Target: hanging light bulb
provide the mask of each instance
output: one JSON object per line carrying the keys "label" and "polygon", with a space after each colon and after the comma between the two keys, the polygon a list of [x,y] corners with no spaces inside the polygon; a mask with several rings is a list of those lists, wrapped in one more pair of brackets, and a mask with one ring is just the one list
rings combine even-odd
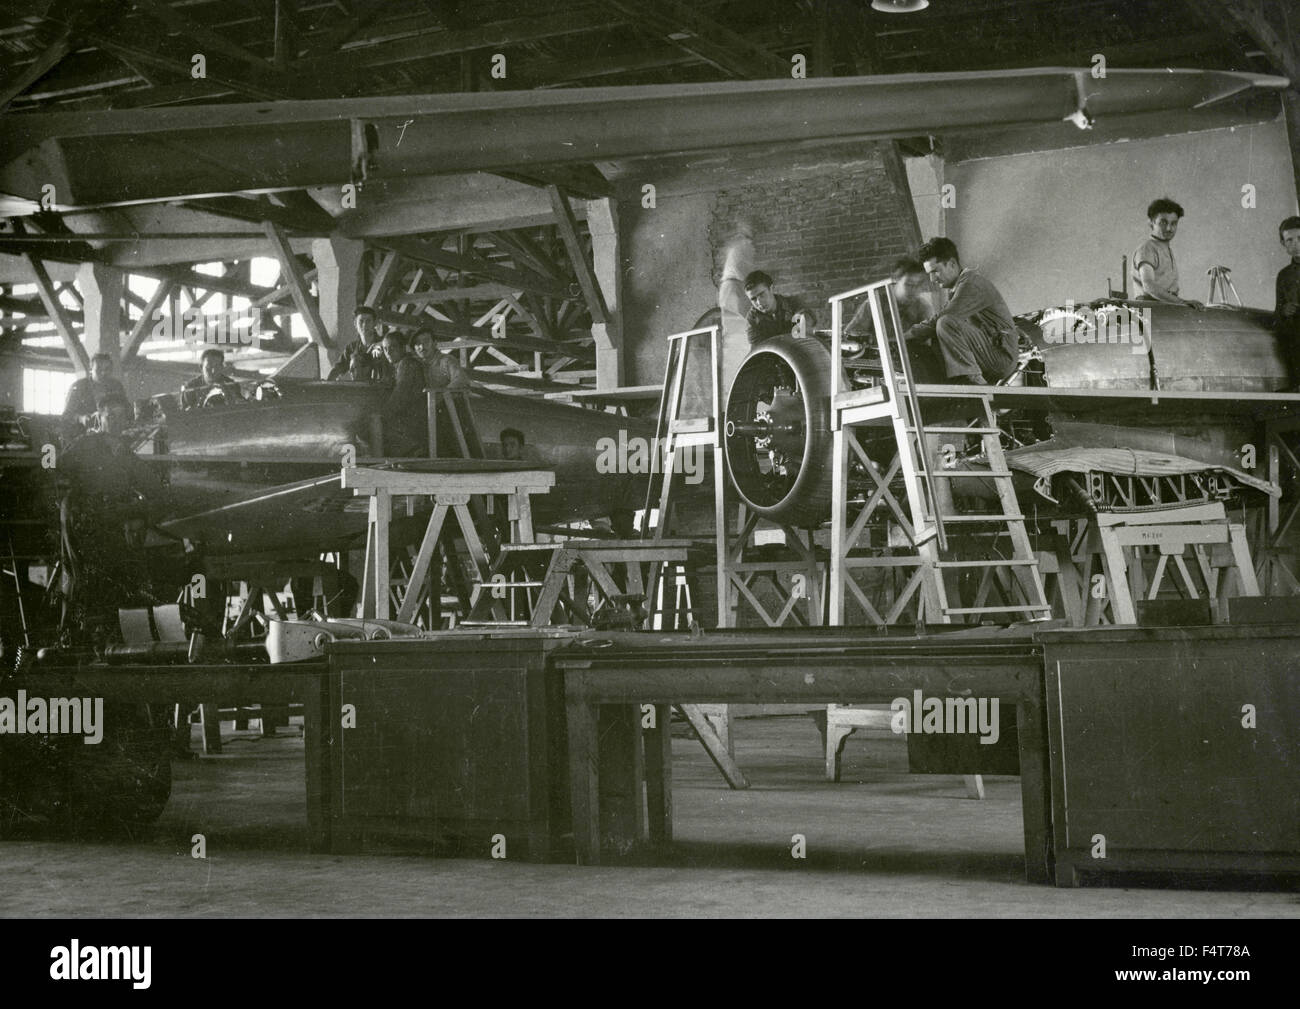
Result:
{"label": "hanging light bulb", "polygon": [[872,0],[871,8],[875,10],[888,13],[909,13],[916,12],[926,9],[929,5],[929,0]]}

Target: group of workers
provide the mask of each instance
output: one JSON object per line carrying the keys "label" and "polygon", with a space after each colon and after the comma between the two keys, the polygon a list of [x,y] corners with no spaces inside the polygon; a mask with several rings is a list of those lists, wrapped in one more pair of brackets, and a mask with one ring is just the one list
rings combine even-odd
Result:
{"label": "group of workers", "polygon": [[[892,265],[891,280],[908,353],[919,380],[956,384],[999,384],[1014,374],[1019,364],[1019,333],[1013,317],[996,287],[976,270],[962,266],[956,245],[942,236],[926,242],[914,256],[903,256]],[[1147,207],[1148,235],[1133,253],[1130,274],[1134,298],[1203,309],[1202,303],[1180,297],[1178,269],[1171,245],[1185,210],[1173,200],[1161,197]],[[810,332],[815,324],[815,315],[795,298],[774,292],[771,275],[758,269],[744,278],[745,290],[751,306],[747,316],[747,332],[751,347],[788,333]],[[1300,382],[1300,216],[1282,220],[1277,234],[1291,262],[1277,275],[1274,326],[1294,384]],[[868,337],[874,329],[869,303],[864,303],[844,327],[847,336]],[[945,305],[932,313],[924,293],[927,281],[948,293]]]}

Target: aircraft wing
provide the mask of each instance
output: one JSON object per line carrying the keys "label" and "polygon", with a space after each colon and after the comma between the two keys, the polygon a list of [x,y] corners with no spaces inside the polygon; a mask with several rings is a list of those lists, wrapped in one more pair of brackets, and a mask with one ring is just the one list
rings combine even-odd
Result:
{"label": "aircraft wing", "polygon": [[86,206],[344,183],[370,177],[492,171],[539,165],[663,156],[747,145],[857,138],[878,139],[1072,121],[1110,123],[1152,113],[1197,110],[1256,89],[1281,90],[1289,84],[1285,78],[1249,73],[1177,69],[1141,70],[1111,69],[1099,80],[1086,68],[1035,68],[977,72],[356,98],[116,111],[45,113],[0,117],[0,149],[6,152],[0,192],[38,200],[42,185],[54,183],[61,206]]}

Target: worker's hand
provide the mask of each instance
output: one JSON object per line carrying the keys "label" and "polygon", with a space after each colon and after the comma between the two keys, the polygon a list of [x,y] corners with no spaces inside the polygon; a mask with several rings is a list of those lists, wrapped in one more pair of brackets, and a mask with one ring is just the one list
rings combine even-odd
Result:
{"label": "worker's hand", "polygon": [[1282,308],[1280,314],[1283,318],[1291,318],[1300,313],[1300,305],[1293,303],[1287,303]]}
{"label": "worker's hand", "polygon": [[1205,305],[1199,301],[1184,299],[1184,305],[1196,309],[1204,309]]}

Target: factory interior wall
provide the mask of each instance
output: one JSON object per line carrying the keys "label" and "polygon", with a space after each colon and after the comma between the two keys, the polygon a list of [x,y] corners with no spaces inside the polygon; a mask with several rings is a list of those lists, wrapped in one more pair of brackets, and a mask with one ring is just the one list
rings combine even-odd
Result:
{"label": "factory interior wall", "polygon": [[[1297,210],[1294,176],[1285,120],[1267,123],[1070,149],[1050,150],[945,163],[943,181],[955,185],[956,206],[945,211],[947,233],[960,249],[963,264],[978,268],[997,285],[1014,313],[1074,300],[1078,303],[1106,295],[1107,276],[1117,290],[1121,285],[1121,256],[1130,256],[1148,232],[1144,209],[1152,199],[1169,195],[1187,211],[1173,243],[1183,297],[1204,301],[1208,292],[1207,268],[1227,265],[1244,304],[1273,310],[1275,275],[1288,262],[1276,235],[1279,222]],[[1244,207],[1246,185],[1254,186],[1254,208]]]}
{"label": "factory interior wall", "polygon": [[[671,175],[646,174],[626,181],[620,196],[624,281],[624,330],[628,361],[627,385],[658,383],[663,377],[666,336],[688,328],[706,311],[717,306],[727,253],[739,244],[744,271],[761,268],[772,274],[777,292],[796,296],[817,314],[819,327],[829,325],[828,296],[884,275],[891,261],[904,251],[901,201],[889,183],[874,144],[859,143],[759,157],[736,153],[707,166],[692,165]],[[730,332],[723,347],[724,372],[728,377],[749,349],[742,331]],[[655,207],[642,206],[642,185],[656,185]]]}

